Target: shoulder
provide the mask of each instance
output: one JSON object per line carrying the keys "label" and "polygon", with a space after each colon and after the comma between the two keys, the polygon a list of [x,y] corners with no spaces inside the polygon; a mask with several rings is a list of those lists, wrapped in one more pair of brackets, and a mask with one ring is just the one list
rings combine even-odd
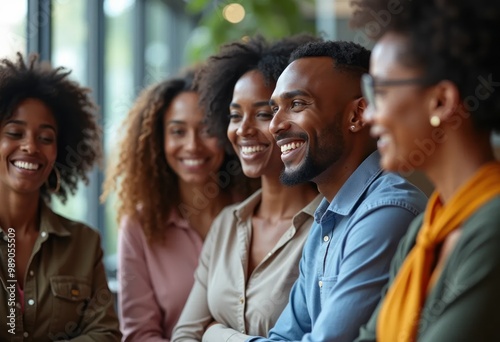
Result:
{"label": "shoulder", "polygon": [[415,216],[419,214],[425,210],[427,199],[425,194],[410,182],[401,176],[394,173],[384,172],[371,183],[362,199],[361,205],[367,210],[374,210],[379,208],[388,206],[401,208],[410,212]]}
{"label": "shoulder", "polygon": [[485,253],[493,253],[497,255],[500,262],[500,249],[496,247],[500,244],[500,229],[498,229],[500,218],[500,196],[497,196],[482,206],[462,224],[462,236],[457,246],[472,253],[476,250],[482,251]]}
{"label": "shoulder", "polygon": [[70,233],[70,238],[78,241],[84,241],[87,245],[92,242],[100,243],[100,233],[96,230],[81,222],[74,220],[68,218],[56,213],[53,213],[52,220],[53,225],[58,223],[59,227],[53,227],[59,229],[61,228]]}

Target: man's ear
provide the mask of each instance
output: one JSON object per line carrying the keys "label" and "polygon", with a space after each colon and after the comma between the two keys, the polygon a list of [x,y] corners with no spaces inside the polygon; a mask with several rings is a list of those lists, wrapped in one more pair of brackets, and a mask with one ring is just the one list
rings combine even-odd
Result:
{"label": "man's ear", "polygon": [[437,119],[431,119],[437,117],[439,120],[439,122],[445,122],[450,119],[460,106],[461,102],[460,97],[460,93],[456,85],[452,82],[448,80],[444,80],[434,85],[430,95],[431,99],[429,102],[429,122]]}
{"label": "man's ear", "polygon": [[349,117],[349,130],[352,132],[356,132],[362,129],[367,123],[363,118],[363,114],[367,108],[367,104],[364,98],[360,97],[353,101],[350,106]]}

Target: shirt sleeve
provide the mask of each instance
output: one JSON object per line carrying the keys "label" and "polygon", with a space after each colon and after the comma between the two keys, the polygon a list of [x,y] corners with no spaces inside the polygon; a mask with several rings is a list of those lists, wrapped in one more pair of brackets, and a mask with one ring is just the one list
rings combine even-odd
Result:
{"label": "shirt sleeve", "polygon": [[214,324],[207,329],[203,335],[202,342],[243,342],[251,336],[244,334],[237,331],[222,324]]}
{"label": "shirt sleeve", "polygon": [[307,342],[320,341],[341,342],[354,340],[358,335],[360,326],[366,323],[379,301],[382,288],[387,282],[390,263],[399,242],[415,215],[404,208],[393,206],[385,206],[373,210],[352,224],[343,249],[343,256],[336,281],[327,288],[323,285],[322,291],[326,291],[322,309],[311,330],[306,323],[306,319],[302,316],[307,314],[307,302],[300,282],[303,281],[302,270],[300,280],[295,284],[289,303],[274,328],[270,331],[268,339],[262,338],[255,338],[248,341],[300,341]]}
{"label": "shirt sleeve", "polygon": [[217,238],[217,227],[220,221],[216,218],[210,230],[204,243],[200,257],[198,266],[195,273],[195,282],[179,319],[173,331],[172,338],[172,342],[190,342],[201,341],[203,335],[206,328],[213,320],[208,304],[207,291],[207,287],[209,270],[210,256],[213,251],[214,240]]}
{"label": "shirt sleeve", "polygon": [[126,218],[120,224],[119,244],[118,248],[119,264],[118,275],[120,287],[119,290],[119,308],[121,316],[121,326],[123,334],[123,341],[128,342],[140,340],[146,342],[164,342],[168,341],[164,336],[162,325],[162,316],[160,308],[156,301],[153,289],[144,251],[145,246],[140,234],[142,234],[141,227],[137,224]]}
{"label": "shirt sleeve", "polygon": [[90,342],[94,341],[111,342],[119,342],[121,337],[118,320],[115,313],[113,296],[107,285],[107,278],[102,260],[103,256],[99,236],[97,235],[96,241],[92,244],[87,241],[88,245],[94,246],[95,250],[93,254],[95,256],[92,285],[92,295],[89,302],[84,310],[81,322],[81,332],[79,336],[69,341],[75,342]]}

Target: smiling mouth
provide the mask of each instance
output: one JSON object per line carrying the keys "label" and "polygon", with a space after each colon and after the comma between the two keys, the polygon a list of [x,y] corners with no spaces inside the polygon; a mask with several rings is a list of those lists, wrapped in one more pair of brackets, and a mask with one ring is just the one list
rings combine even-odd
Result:
{"label": "smiling mouth", "polygon": [[249,155],[263,151],[266,147],[265,145],[256,145],[252,146],[241,146],[241,150],[242,154]]}
{"label": "smiling mouth", "polygon": [[41,168],[41,164],[34,163],[21,161],[14,161],[13,164],[15,167],[26,170],[35,171],[40,169]]}
{"label": "smiling mouth", "polygon": [[188,166],[198,166],[202,165],[205,161],[204,159],[181,159],[182,163]]}
{"label": "smiling mouth", "polygon": [[296,141],[298,142],[294,142],[282,145],[280,148],[281,148],[281,153],[284,154],[290,153],[292,151],[299,148],[304,145],[305,142],[303,141]]}

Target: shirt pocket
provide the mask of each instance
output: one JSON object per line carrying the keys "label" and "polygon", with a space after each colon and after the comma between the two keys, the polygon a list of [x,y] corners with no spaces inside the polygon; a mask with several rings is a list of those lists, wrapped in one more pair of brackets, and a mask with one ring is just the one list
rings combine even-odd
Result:
{"label": "shirt pocket", "polygon": [[81,334],[81,322],[84,316],[85,311],[91,297],[91,290],[90,281],[85,278],[70,276],[51,276],[50,282],[52,297],[52,310],[50,330],[54,340],[69,339],[77,336]]}

